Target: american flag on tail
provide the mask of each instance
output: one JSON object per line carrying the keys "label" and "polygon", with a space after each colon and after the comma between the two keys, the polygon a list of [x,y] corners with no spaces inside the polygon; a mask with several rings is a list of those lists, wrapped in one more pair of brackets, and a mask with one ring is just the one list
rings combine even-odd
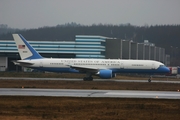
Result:
{"label": "american flag on tail", "polygon": [[18,48],[21,49],[25,49],[25,45],[19,45]]}

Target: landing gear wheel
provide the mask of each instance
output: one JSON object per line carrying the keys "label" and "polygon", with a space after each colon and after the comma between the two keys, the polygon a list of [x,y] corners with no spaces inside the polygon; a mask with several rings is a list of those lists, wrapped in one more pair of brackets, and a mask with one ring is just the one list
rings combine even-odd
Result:
{"label": "landing gear wheel", "polygon": [[92,81],[93,81],[93,77],[89,77],[89,80]]}
{"label": "landing gear wheel", "polygon": [[84,77],[83,80],[86,81],[86,77]]}
{"label": "landing gear wheel", "polygon": [[87,72],[86,75],[87,76],[82,79],[85,81],[93,81],[92,73]]}
{"label": "landing gear wheel", "polygon": [[83,80],[86,81],[93,81],[93,77],[84,77]]}
{"label": "landing gear wheel", "polygon": [[150,76],[150,79],[149,77],[148,82],[151,82],[152,76]]}

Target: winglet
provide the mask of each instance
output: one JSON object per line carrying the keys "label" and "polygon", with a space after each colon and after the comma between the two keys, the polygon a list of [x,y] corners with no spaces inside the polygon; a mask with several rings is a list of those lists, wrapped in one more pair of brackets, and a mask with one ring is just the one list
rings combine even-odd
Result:
{"label": "winglet", "polygon": [[18,51],[22,60],[29,59],[39,59],[44,58],[31,46],[21,34],[13,34],[13,37],[15,41]]}

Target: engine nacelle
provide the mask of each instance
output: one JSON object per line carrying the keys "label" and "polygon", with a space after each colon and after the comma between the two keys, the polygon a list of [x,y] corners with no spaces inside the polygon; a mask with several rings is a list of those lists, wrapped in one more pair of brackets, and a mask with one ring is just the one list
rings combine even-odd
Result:
{"label": "engine nacelle", "polygon": [[100,70],[99,73],[100,78],[107,79],[113,78],[112,77],[112,70]]}

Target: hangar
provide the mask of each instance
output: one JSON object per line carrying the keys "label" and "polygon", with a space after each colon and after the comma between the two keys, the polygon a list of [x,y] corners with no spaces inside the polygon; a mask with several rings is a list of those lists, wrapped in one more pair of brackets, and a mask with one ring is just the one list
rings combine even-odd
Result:
{"label": "hangar", "polygon": [[[102,36],[88,35],[76,35],[75,37],[75,41],[42,41],[28,40],[28,41],[43,57],[62,58],[87,58],[92,59],[90,58],[103,59],[140,59],[155,60],[160,61],[166,64],[167,65],[169,59],[166,57],[164,48],[157,47],[153,44],[152,44],[147,41],[143,43],[138,43],[134,42],[131,40],[123,40],[115,38],[110,38]],[[18,66],[18,67],[14,65],[11,61],[20,59],[14,40],[0,40],[0,71],[10,71],[21,70],[21,67]]]}

